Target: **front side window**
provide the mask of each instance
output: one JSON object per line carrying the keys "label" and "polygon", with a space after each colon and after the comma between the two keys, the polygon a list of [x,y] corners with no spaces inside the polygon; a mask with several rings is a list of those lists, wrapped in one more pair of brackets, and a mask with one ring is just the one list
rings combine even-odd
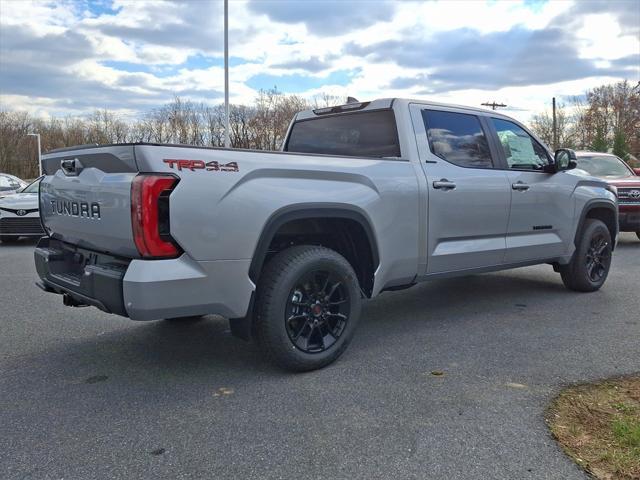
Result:
{"label": "front side window", "polygon": [[483,168],[492,168],[493,165],[487,139],[481,126],[479,118],[475,115],[431,110],[422,110],[423,119],[432,153],[449,162],[462,167]]}
{"label": "front side window", "polygon": [[508,164],[509,168],[542,171],[550,162],[546,150],[524,130],[515,123],[501,119],[493,118],[491,120],[495,128]]}

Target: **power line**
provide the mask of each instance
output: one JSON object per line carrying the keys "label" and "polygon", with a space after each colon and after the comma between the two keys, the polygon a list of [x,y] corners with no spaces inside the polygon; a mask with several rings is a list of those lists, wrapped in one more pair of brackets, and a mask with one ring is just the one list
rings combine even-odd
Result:
{"label": "power line", "polygon": [[497,103],[494,101],[492,102],[486,102],[481,104],[481,105],[490,107],[493,109],[491,110],[495,110],[499,107],[507,107],[507,105],[503,103]]}

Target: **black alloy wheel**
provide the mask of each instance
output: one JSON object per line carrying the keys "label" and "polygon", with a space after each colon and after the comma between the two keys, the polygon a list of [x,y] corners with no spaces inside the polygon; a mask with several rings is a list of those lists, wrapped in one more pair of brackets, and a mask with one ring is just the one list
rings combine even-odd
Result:
{"label": "black alloy wheel", "polygon": [[592,282],[600,282],[607,272],[611,261],[611,251],[608,238],[605,238],[605,234],[599,233],[592,237],[590,245],[585,256],[585,260],[587,271],[589,278]]}
{"label": "black alloy wheel", "polygon": [[568,289],[583,292],[592,292],[600,289],[607,279],[612,262],[613,244],[610,231],[603,221],[598,219],[588,218],[577,238],[576,249],[569,264],[560,265],[559,269],[563,282]]}
{"label": "black alloy wheel", "polygon": [[360,316],[362,295],[357,276],[351,264],[339,253],[326,247],[311,245],[297,245],[279,252],[270,259],[261,274],[258,282],[252,329],[253,334],[266,357],[276,365],[290,371],[307,371],[321,368],[335,361],[346,349],[352,339]]}
{"label": "black alloy wheel", "polygon": [[342,280],[334,272],[315,270],[310,272],[300,279],[291,291],[285,313],[285,320],[287,332],[292,343],[300,350],[307,353],[320,353],[330,348],[340,337],[348,324],[350,309],[349,294]]}

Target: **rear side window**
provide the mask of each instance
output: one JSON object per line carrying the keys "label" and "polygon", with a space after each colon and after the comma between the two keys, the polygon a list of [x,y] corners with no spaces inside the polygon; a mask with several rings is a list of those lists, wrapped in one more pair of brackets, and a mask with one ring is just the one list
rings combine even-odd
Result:
{"label": "rear side window", "polygon": [[468,114],[428,110],[423,110],[422,114],[431,150],[437,156],[449,162],[463,167],[482,168],[492,168],[493,165],[487,139],[477,116]]}
{"label": "rear side window", "polygon": [[400,157],[400,150],[395,118],[393,110],[378,110],[315,118],[294,123],[285,150],[291,152],[327,154],[350,156],[381,157]]}

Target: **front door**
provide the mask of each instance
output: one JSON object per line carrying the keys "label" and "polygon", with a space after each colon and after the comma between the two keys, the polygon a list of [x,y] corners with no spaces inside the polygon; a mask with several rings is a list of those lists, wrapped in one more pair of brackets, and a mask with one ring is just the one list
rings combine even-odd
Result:
{"label": "front door", "polygon": [[511,209],[506,239],[506,248],[505,263],[514,263],[532,260],[550,259],[565,254],[570,241],[573,224],[574,205],[570,197],[575,184],[575,177],[565,172],[549,173],[543,171],[550,161],[549,155],[545,148],[523,128],[514,122],[500,118],[491,118],[490,122],[493,132],[497,137],[501,158],[507,171],[512,194]]}
{"label": "front door", "polygon": [[505,172],[495,168],[496,152],[491,149],[480,117],[472,113],[465,113],[442,107],[430,107],[412,105],[412,118],[417,138],[421,162],[428,183],[427,234],[427,275],[501,265],[504,258],[511,191]]}

